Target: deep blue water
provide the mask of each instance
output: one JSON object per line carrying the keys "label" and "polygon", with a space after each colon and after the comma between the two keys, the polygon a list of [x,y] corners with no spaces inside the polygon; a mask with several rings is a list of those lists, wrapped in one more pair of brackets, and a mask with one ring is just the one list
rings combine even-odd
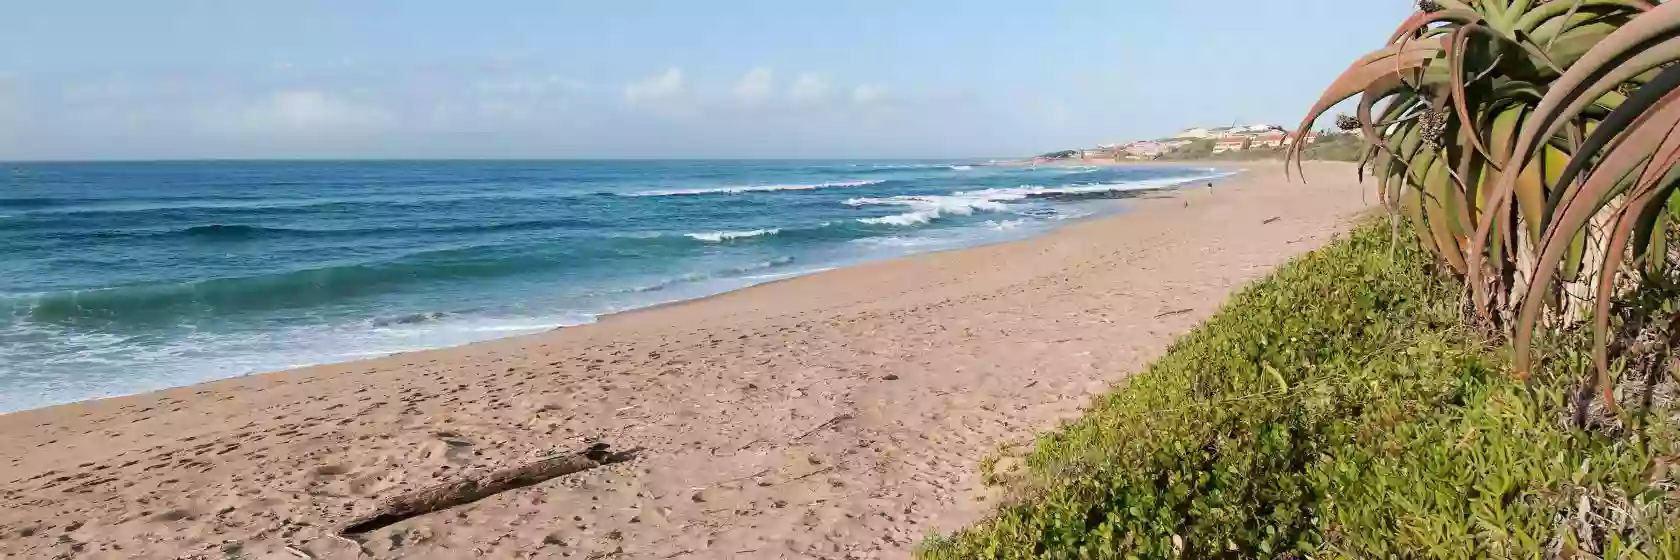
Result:
{"label": "deep blue water", "polygon": [[1213,170],[1146,168],[1006,168],[950,162],[751,161],[449,162],[204,162],[0,164],[0,412],[142,391],[258,372],[479,341],[589,322],[601,314],[696,297],[861,261],[1026,237],[1074,218],[1114,211],[1125,193],[1214,177]]}

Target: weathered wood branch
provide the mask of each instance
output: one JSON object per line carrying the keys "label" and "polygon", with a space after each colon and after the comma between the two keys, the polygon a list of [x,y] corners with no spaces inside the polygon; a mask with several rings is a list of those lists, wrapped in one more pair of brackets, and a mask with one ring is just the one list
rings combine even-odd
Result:
{"label": "weathered wood branch", "polygon": [[609,451],[607,443],[597,443],[584,450],[565,453],[517,467],[470,476],[454,481],[436,485],[388,499],[372,513],[353,519],[339,533],[348,536],[364,534],[408,519],[480,500],[499,493],[529,486],[551,479],[606,465],[625,461],[634,457],[638,449],[614,453]]}

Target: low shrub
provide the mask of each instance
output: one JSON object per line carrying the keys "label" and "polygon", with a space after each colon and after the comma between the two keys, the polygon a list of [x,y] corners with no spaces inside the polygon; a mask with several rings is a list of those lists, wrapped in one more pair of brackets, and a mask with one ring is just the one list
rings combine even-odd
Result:
{"label": "low shrub", "polygon": [[1019,473],[986,473],[1020,498],[974,528],[928,540],[917,550],[921,558],[1167,558],[1680,557],[1680,511],[1669,466],[1676,461],[1674,424],[1659,414],[1629,434],[1570,429],[1565,396],[1545,380],[1515,381],[1509,373],[1508,351],[1463,325],[1464,309],[1460,285],[1428,272],[1429,256],[1393,238],[1386,223],[1368,225],[1323,249],[1295,261],[1232,297],[1220,314],[1175,343],[1161,359],[1093,403],[1084,417],[1040,438]]}

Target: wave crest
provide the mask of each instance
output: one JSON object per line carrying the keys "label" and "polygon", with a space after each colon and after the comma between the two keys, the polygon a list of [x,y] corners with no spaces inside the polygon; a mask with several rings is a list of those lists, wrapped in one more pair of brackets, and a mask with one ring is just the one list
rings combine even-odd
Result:
{"label": "wave crest", "polygon": [[908,206],[912,211],[894,215],[857,219],[860,223],[877,225],[909,226],[926,224],[947,215],[970,215],[978,211],[991,212],[1001,212],[1008,211],[1007,204],[981,196],[967,196],[960,193],[946,196],[898,196],[887,198],[855,198],[844,201],[845,204],[856,207],[875,205]]}
{"label": "wave crest", "polygon": [[385,227],[338,229],[302,229],[230,224],[213,224],[187,227],[182,229],[162,231],[128,230],[98,232],[89,235],[102,238],[145,237],[183,237],[205,241],[237,241],[270,238],[327,238],[368,236],[390,234],[433,233],[477,233],[523,231],[534,231],[563,228],[587,228],[596,225],[588,220],[580,219],[556,219],[552,220],[533,220],[498,223],[408,227]]}
{"label": "wave crest", "polygon": [[1136,191],[1164,189],[1198,181],[1218,179],[1232,175],[1232,173],[1212,173],[1189,177],[1173,177],[1145,180],[1108,183],[1089,183],[1048,187],[1032,185],[1025,185],[1013,188],[998,188],[952,193],[956,196],[977,197],[995,201],[1013,201],[1034,198],[1081,198],[1111,196]]}
{"label": "wave crest", "polygon": [[705,233],[688,233],[684,236],[703,242],[713,243],[764,236],[772,236],[781,233],[781,228],[768,228],[745,231],[721,231]]}
{"label": "wave crest", "polygon": [[1005,203],[1038,198],[1065,199],[1092,198],[1113,198],[1134,191],[1168,188],[1186,183],[1223,177],[1230,173],[1214,173],[1200,176],[1178,177],[1110,183],[1093,183],[1048,187],[1028,185],[1012,188],[999,188],[970,191],[960,191],[942,196],[898,196],[883,198],[852,198],[843,202],[850,206],[893,205],[910,207],[910,212],[886,216],[857,219],[861,223],[875,225],[910,226],[926,224],[948,215],[966,216],[978,212],[1008,212],[1012,209]]}
{"label": "wave crest", "polygon": [[744,186],[732,186],[709,188],[689,189],[655,190],[624,194],[623,196],[640,197],[673,196],[690,196],[720,194],[736,194],[762,192],[797,191],[866,186],[884,183],[886,180],[859,180],[808,184],[760,185]]}
{"label": "wave crest", "polygon": [[633,288],[625,291],[639,293],[661,291],[680,284],[696,282],[714,279],[736,277],[762,271],[786,266],[796,262],[796,258],[792,256],[784,256],[768,260],[737,267],[732,267],[719,270],[687,273],[650,285]]}

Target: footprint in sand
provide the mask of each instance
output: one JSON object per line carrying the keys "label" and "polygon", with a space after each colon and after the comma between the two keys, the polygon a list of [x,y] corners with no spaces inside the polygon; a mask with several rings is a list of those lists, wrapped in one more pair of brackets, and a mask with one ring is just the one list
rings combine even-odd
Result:
{"label": "footprint in sand", "polygon": [[320,466],[314,469],[314,474],[323,477],[332,477],[342,475],[349,472],[350,468],[342,464],[329,464]]}

